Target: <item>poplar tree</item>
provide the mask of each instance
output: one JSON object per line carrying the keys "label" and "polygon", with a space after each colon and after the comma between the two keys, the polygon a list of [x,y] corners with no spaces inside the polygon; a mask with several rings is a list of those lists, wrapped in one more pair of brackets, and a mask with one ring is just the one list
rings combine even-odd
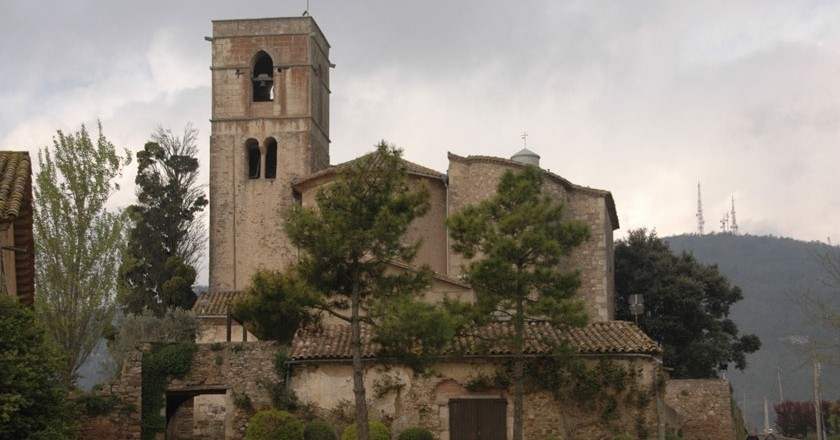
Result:
{"label": "poplar tree", "polygon": [[46,324],[50,337],[66,354],[66,361],[61,371],[66,380],[72,381],[111,321],[114,313],[118,270],[122,252],[126,217],[122,210],[109,210],[106,205],[113,193],[120,188],[116,181],[131,160],[129,150],[121,157],[112,143],[102,134],[102,125],[97,123],[98,135],[94,143],[84,125],[74,134],[65,134],[59,130],[53,140],[53,149],[45,148],[38,152],[40,169],[36,176],[34,188],[34,219],[36,286],[36,310]]}
{"label": "poplar tree", "polygon": [[573,249],[589,237],[589,226],[582,222],[564,220],[563,205],[543,193],[543,172],[536,167],[527,166],[518,172],[506,171],[498,184],[495,196],[476,205],[468,206],[451,216],[447,222],[452,240],[452,249],[473,260],[464,268],[466,277],[476,294],[475,323],[481,325],[493,322],[501,322],[511,325],[512,332],[493,343],[503,345],[513,356],[514,440],[521,440],[523,427],[524,357],[525,328],[528,322],[545,322],[560,328],[585,325],[586,319],[582,302],[572,299],[581,283],[577,271],[559,271],[559,264]]}
{"label": "poplar tree", "polygon": [[197,184],[199,163],[196,157],[197,130],[188,125],[179,139],[171,130],[158,127],[142,151],[137,153],[138,171],[135,179],[137,203],[128,208],[131,224],[126,255],[119,274],[126,292],[122,302],[127,311],[138,314],[146,307],[161,318],[167,308],[190,309],[197,298],[192,289],[196,276],[196,265],[204,247],[204,229],[198,214],[209,204],[201,188]]}

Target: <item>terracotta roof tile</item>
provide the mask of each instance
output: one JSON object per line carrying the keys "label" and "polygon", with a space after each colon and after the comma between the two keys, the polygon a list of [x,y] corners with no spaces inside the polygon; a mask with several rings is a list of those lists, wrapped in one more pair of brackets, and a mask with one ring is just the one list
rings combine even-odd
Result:
{"label": "terracotta roof tile", "polygon": [[27,185],[31,177],[31,166],[28,152],[0,151],[0,218],[6,219],[18,216],[24,199],[27,195]]}
{"label": "terracotta roof tile", "polygon": [[221,291],[217,292],[203,292],[198,294],[196,301],[191,309],[198,317],[221,316],[226,316],[228,312],[229,307],[235,298],[242,293],[237,291]]}
{"label": "terracotta roof tile", "polygon": [[[633,323],[624,321],[595,322],[584,327],[561,330],[553,327],[546,323],[531,323],[527,325],[524,352],[530,355],[546,354],[551,351],[550,343],[569,342],[582,354],[660,354],[660,348]],[[291,358],[297,360],[324,360],[347,359],[352,358],[349,325],[334,325],[308,329],[302,329],[297,332],[292,343]],[[456,338],[443,354],[453,355],[480,356],[485,355],[502,356],[512,354],[500,344],[493,344],[489,341],[510,333],[510,323],[497,323],[476,329],[469,335]],[[379,347],[372,342],[369,329],[363,328],[362,337],[364,358],[376,357]]]}
{"label": "terracotta roof tile", "polygon": [[[343,168],[347,167],[364,157],[373,153],[368,154],[337,165],[333,165],[329,167],[301,178],[294,180],[292,186],[295,188],[304,188],[325,178],[330,178]],[[406,160],[401,159],[408,173],[439,179],[443,179],[446,175],[440,172]]]}

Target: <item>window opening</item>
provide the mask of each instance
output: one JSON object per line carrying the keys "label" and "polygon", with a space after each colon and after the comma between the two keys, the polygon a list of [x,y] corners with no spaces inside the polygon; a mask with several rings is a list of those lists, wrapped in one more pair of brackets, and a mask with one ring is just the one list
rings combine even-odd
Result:
{"label": "window opening", "polygon": [[270,56],[264,52],[260,52],[257,56],[256,61],[252,70],[253,97],[253,101],[271,101],[273,98],[273,62]]}
{"label": "window opening", "polygon": [[274,138],[268,137],[265,142],[266,151],[265,166],[265,178],[270,179],[276,178],[277,168],[277,142]]}
{"label": "window opening", "polygon": [[249,178],[254,179],[259,178],[260,174],[260,168],[261,154],[258,143],[255,139],[249,139],[246,143],[247,156],[248,162],[248,174]]}

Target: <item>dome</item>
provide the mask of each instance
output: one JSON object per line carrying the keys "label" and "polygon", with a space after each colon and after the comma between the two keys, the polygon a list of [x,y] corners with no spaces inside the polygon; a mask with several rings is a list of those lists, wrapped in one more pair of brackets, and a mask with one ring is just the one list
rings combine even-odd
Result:
{"label": "dome", "polygon": [[511,160],[524,164],[539,167],[540,156],[527,148],[524,148],[518,152],[511,157]]}

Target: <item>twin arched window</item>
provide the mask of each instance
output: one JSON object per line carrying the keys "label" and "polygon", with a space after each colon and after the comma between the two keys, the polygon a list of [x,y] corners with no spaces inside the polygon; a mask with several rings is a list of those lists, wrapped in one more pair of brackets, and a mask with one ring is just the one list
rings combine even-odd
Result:
{"label": "twin arched window", "polygon": [[261,148],[257,140],[252,138],[248,139],[245,144],[246,155],[247,154],[248,176],[251,180],[260,178],[262,169],[262,154],[265,153],[265,164],[264,175],[266,179],[272,179],[276,178],[277,170],[277,141],[272,137],[267,137],[263,143],[263,148]]}

